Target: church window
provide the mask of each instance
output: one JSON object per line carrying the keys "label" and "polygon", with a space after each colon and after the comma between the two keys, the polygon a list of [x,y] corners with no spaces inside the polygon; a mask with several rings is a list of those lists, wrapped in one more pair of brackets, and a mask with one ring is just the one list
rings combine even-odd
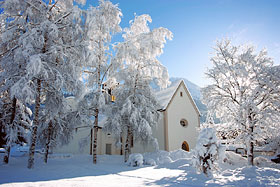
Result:
{"label": "church window", "polygon": [[183,92],[180,92],[180,96],[183,97]]}
{"label": "church window", "polygon": [[184,127],[187,127],[188,125],[188,121],[185,119],[181,119],[180,121],[180,125]]}

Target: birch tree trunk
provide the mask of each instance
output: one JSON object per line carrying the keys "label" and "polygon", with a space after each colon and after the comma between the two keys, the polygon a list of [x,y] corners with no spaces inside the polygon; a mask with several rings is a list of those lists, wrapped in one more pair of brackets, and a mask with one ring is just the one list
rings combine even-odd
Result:
{"label": "birch tree trunk", "polygon": [[123,134],[122,132],[120,138],[121,146],[120,151],[120,155],[123,155]]}
{"label": "birch tree trunk", "polygon": [[94,154],[93,153],[93,128],[91,128],[90,137],[90,155]]}
{"label": "birch tree trunk", "polygon": [[37,136],[37,129],[39,125],[39,114],[40,104],[40,100],[41,92],[40,94],[41,88],[41,80],[39,79],[37,79],[37,91],[35,105],[35,112],[34,121],[32,129],[31,140],[31,144],[29,149],[29,153],[28,166],[26,166],[30,169],[34,167],[34,160],[35,148]]}
{"label": "birch tree trunk", "polygon": [[98,124],[98,120],[99,110],[97,109],[95,109],[95,114],[94,129],[94,137],[93,152],[93,163],[96,164],[97,162],[97,140]]}
{"label": "birch tree trunk", "polygon": [[[98,127],[98,121],[99,111],[98,106],[99,108],[98,104],[96,104],[95,113],[94,130],[94,135],[93,139],[94,137],[93,148],[93,163],[96,164],[97,162],[97,143]],[[101,67],[102,66],[98,65],[98,69],[97,76],[98,76],[97,89],[101,94]],[[101,57],[100,55],[98,56],[99,62],[101,62]],[[99,102],[100,96],[99,94],[97,101]],[[99,44],[100,46],[100,43]]]}
{"label": "birch tree trunk", "polygon": [[254,126],[250,126],[252,127],[249,127],[249,141],[247,147],[248,151],[247,149],[247,154],[248,164],[253,166],[254,165],[253,161],[254,157],[254,151],[253,153],[254,147],[254,143],[253,132]]}
{"label": "birch tree trunk", "polygon": [[[10,124],[11,126],[15,118],[16,112],[16,106],[17,100],[14,96],[12,106],[12,112],[10,122]],[[11,147],[10,143],[9,143],[7,148],[6,146],[6,153],[3,160],[4,163],[7,164],[9,163],[9,159]]]}
{"label": "birch tree trunk", "polygon": [[124,157],[124,161],[127,162],[130,154],[131,152],[131,129],[130,125],[128,125],[127,130],[126,142],[125,146]]}
{"label": "birch tree trunk", "polygon": [[48,159],[48,157],[50,145],[52,132],[53,129],[51,128],[53,128],[52,123],[52,121],[50,121],[48,125],[48,133],[46,145],[45,149],[45,153],[44,162],[47,163]]}
{"label": "birch tree trunk", "polygon": [[248,115],[249,123],[249,129],[248,127],[249,141],[247,147],[247,154],[248,164],[253,166],[254,165],[253,161],[254,157],[254,151],[253,153],[254,147],[254,127],[256,122],[254,120],[254,114],[252,113],[252,109],[249,109],[249,117]]}

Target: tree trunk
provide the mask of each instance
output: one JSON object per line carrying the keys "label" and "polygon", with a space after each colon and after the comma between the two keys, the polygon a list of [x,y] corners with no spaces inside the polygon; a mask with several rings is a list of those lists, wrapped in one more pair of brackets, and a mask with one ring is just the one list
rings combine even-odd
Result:
{"label": "tree trunk", "polygon": [[32,130],[31,139],[31,144],[29,149],[29,153],[28,166],[26,166],[30,169],[34,167],[34,160],[35,148],[37,136],[37,129],[39,125],[39,116],[40,102],[41,80],[39,79],[37,79],[37,91],[35,105],[35,113],[33,126]]}
{"label": "tree trunk", "polygon": [[6,153],[3,159],[3,161],[6,165],[7,164],[9,163],[10,149],[12,147],[8,146],[6,148]]}
{"label": "tree trunk", "polygon": [[99,110],[97,109],[95,109],[95,114],[94,129],[94,137],[93,152],[93,163],[96,164],[97,160],[97,140],[98,124],[98,118]]}
{"label": "tree trunk", "polygon": [[[15,118],[16,112],[16,106],[17,100],[14,96],[13,99],[12,108],[12,112],[10,122],[10,127],[11,127]],[[11,143],[8,144],[10,145],[6,147],[6,153],[3,160],[4,163],[7,164],[9,163],[9,159],[11,146]]]}
{"label": "tree trunk", "polygon": [[93,153],[93,128],[91,128],[90,137],[90,155],[94,154]]}
{"label": "tree trunk", "polygon": [[121,146],[120,151],[120,155],[123,155],[123,141],[122,132],[120,138]]}
{"label": "tree trunk", "polygon": [[254,157],[254,151],[253,153],[254,147],[254,128],[255,124],[254,117],[255,116],[254,113],[253,114],[251,107],[249,110],[249,117],[248,115],[249,122],[249,126],[248,130],[249,138],[250,138],[247,146],[247,154],[248,164],[253,166],[254,165],[253,161]]}
{"label": "tree trunk", "polygon": [[253,153],[254,148],[253,133],[253,129],[254,127],[252,126],[250,127],[249,128],[249,134],[250,138],[249,142],[250,141],[248,144],[250,145],[247,145],[247,154],[248,164],[253,166],[254,165],[253,161],[254,157],[254,151]]}
{"label": "tree trunk", "polygon": [[124,161],[127,162],[130,154],[131,152],[131,144],[130,146],[131,142],[131,132],[130,125],[128,125],[127,130],[126,142],[125,146],[124,157]]}
{"label": "tree trunk", "polygon": [[44,162],[47,163],[48,159],[48,157],[50,145],[52,132],[53,128],[52,130],[53,126],[52,128],[52,121],[50,121],[48,125],[48,132],[46,145],[45,149],[45,153]]}

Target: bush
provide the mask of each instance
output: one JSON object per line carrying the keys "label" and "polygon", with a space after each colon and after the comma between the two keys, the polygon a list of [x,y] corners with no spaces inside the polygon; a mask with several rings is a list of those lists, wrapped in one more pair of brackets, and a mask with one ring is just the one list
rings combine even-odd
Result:
{"label": "bush", "polygon": [[196,168],[198,172],[202,172],[207,176],[212,176],[212,173],[214,170],[218,170],[218,159],[224,155],[224,149],[218,140],[216,136],[216,131],[212,128],[205,128],[200,131],[196,146],[192,153],[193,153],[192,163],[195,168]]}
{"label": "bush", "polygon": [[135,154],[131,154],[129,157],[128,161],[128,165],[130,166],[137,167],[135,166],[141,167],[143,164],[143,158],[142,154],[138,153],[133,153]]}

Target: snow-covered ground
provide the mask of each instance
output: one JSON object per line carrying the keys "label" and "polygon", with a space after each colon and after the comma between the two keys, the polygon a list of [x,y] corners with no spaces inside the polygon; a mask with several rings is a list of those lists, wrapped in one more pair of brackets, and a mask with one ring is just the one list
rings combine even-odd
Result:
{"label": "snow-covered ground", "polygon": [[[44,164],[42,156],[37,155],[34,169],[30,170],[26,168],[27,162],[27,157],[11,157],[9,165],[0,165],[0,182],[1,186],[93,186],[100,186],[104,187],[109,186],[241,186],[280,186],[280,171],[278,165],[273,164],[268,167],[255,167],[246,166],[246,160],[232,153],[227,154],[227,163],[222,164],[220,173],[214,175],[214,178],[208,178],[201,174],[197,174],[194,168],[190,164],[191,157],[189,153],[178,150],[170,153],[164,151],[156,153],[148,153],[143,155],[144,159],[144,164],[142,167],[130,167],[123,163],[123,157],[119,156],[107,155],[98,156],[98,165],[92,165],[92,157],[87,155],[51,155],[48,164]],[[157,165],[153,166],[145,165],[145,163],[153,163]],[[265,160],[258,159],[264,162]]]}

